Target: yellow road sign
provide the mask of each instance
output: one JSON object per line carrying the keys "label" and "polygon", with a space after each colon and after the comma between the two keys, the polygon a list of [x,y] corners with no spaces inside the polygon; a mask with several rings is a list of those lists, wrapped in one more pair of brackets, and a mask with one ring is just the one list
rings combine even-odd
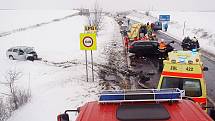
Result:
{"label": "yellow road sign", "polygon": [[85,26],[85,32],[90,33],[96,33],[96,26],[87,26],[89,25]]}
{"label": "yellow road sign", "polygon": [[80,50],[96,50],[96,34],[94,33],[80,33]]}

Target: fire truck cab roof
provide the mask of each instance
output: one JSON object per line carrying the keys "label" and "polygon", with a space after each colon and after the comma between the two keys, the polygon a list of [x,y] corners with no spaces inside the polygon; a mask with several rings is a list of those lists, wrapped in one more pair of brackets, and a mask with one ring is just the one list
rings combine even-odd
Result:
{"label": "fire truck cab roof", "polygon": [[[88,102],[83,106],[78,109],[79,113],[75,121],[138,121],[148,120],[165,121],[204,121],[212,121],[211,117],[205,112],[201,109],[199,105],[190,100],[186,100],[182,98],[184,91],[176,88],[174,89],[153,89],[131,90],[123,90],[103,91],[100,95],[99,101]],[[66,116],[67,111],[65,111],[65,115],[58,116],[58,121],[69,121],[68,115]],[[63,116],[67,120],[61,120]]]}
{"label": "fire truck cab roof", "polygon": [[193,102],[189,100],[181,100],[181,101],[171,104],[168,102],[154,103],[156,102],[134,103],[129,104],[125,103],[101,104],[96,101],[94,102],[90,102],[86,104],[82,107],[80,109],[80,113],[76,120],[77,121],[125,121],[142,120],[146,120],[167,121],[190,121],[188,120],[197,121],[212,121],[212,120],[200,107],[200,106]]}

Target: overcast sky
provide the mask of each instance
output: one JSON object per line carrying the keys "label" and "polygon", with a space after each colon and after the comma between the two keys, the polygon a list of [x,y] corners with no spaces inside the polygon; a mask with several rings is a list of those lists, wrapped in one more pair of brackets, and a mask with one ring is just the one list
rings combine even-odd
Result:
{"label": "overcast sky", "polygon": [[[197,10],[205,11],[210,10],[215,10],[215,0],[97,0],[101,7],[107,10],[121,10],[121,9],[125,10],[136,9],[141,10],[139,9],[146,10],[190,10],[188,11]],[[0,9],[69,9],[83,7],[92,8],[92,7],[96,0],[0,0]]]}

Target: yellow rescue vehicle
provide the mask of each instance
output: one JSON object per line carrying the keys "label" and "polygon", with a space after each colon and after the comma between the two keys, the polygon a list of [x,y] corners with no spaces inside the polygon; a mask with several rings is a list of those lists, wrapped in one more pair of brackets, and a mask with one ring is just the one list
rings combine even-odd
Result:
{"label": "yellow rescue vehicle", "polygon": [[158,86],[158,89],[169,88],[178,88],[182,90],[185,90],[185,97],[187,97],[197,102],[203,107],[207,106],[207,102],[206,85],[204,78],[203,70],[204,71],[208,70],[208,68],[207,67],[203,67],[203,64],[200,57],[200,53],[191,51],[173,51],[169,53],[168,54],[168,59],[163,61],[164,66],[161,75]]}
{"label": "yellow rescue vehicle", "polygon": [[128,35],[129,40],[133,41],[135,37],[139,38],[139,33],[140,27],[144,24],[140,23],[136,23],[132,25],[131,24],[130,31],[127,33]]}

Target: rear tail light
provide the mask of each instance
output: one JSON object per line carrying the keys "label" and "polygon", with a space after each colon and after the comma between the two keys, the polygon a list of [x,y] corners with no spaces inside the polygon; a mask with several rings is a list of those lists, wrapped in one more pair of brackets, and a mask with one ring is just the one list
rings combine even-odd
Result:
{"label": "rear tail light", "polygon": [[203,110],[206,110],[207,106],[207,98],[192,98],[194,101],[198,103]]}
{"label": "rear tail light", "polygon": [[129,46],[129,50],[130,49],[134,48],[134,46]]}
{"label": "rear tail light", "polygon": [[206,102],[204,102],[200,103],[201,106],[203,110],[206,110]]}
{"label": "rear tail light", "polygon": [[65,113],[63,114],[61,114],[57,116],[57,121],[69,121],[69,115]]}
{"label": "rear tail light", "polygon": [[61,118],[59,114],[57,117],[57,121],[61,121]]}

